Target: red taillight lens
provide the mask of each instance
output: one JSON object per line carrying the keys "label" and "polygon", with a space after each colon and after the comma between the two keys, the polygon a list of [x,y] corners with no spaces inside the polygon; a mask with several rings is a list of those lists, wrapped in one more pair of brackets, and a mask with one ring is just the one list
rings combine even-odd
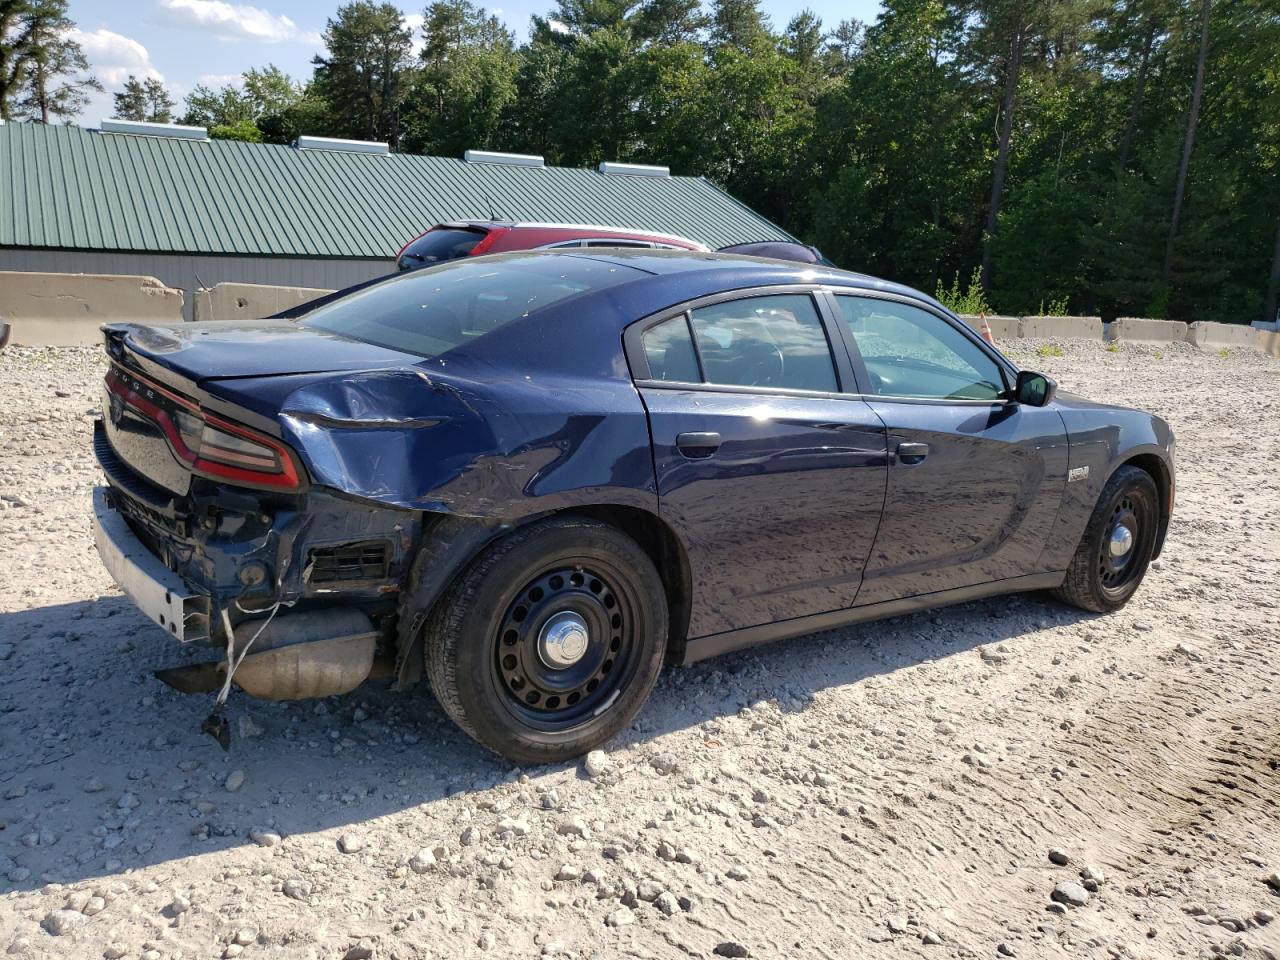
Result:
{"label": "red taillight lens", "polygon": [[109,391],[156,423],[162,430],[174,454],[194,471],[235,484],[284,490],[297,490],[302,486],[301,475],[287,446],[271,437],[207,412],[191,401],[135,374],[123,372],[113,366],[108,372],[106,380]]}

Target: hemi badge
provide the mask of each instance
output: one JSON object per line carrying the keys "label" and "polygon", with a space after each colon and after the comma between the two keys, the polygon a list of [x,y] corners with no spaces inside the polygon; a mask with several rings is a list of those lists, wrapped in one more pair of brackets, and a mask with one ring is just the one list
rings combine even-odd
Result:
{"label": "hemi badge", "polygon": [[1089,475],[1090,469],[1088,466],[1070,468],[1067,477],[1067,482],[1069,483],[1087,479]]}

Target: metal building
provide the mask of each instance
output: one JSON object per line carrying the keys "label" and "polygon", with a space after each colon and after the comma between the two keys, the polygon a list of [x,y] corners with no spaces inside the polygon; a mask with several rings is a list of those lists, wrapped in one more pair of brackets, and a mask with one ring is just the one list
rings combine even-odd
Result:
{"label": "metal building", "polygon": [[789,235],[705,179],[669,176],[665,168],[603,163],[596,170],[547,167],[540,158],[469,151],[466,159],[390,154],[384,144],[302,137],[294,147],[208,139],[203,128],[104,120],[102,129],[14,123],[0,125],[0,271],[152,275],[168,286],[185,289],[188,319],[195,288],[228,281],[336,289],[389,271],[392,258],[406,241],[436,222],[469,218],[605,224],[684,235],[713,247],[749,240],[790,239]]}

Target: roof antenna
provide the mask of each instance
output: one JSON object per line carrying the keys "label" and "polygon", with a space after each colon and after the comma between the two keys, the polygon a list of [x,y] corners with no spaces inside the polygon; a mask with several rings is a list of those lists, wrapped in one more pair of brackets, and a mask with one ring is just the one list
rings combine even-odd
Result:
{"label": "roof antenna", "polygon": [[486,193],[486,199],[488,200],[489,212],[489,219],[495,222],[500,219],[496,213],[496,206],[494,203],[492,196]]}

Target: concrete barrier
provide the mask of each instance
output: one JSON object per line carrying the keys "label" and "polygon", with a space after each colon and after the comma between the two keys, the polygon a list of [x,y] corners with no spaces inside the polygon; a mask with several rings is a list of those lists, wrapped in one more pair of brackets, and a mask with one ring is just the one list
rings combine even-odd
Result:
{"label": "concrete barrier", "polygon": [[[1004,339],[1015,339],[1019,337],[1019,318],[1010,316],[996,315],[987,315],[985,319],[990,329],[993,339],[997,341]],[[961,319],[969,326],[977,332],[982,333],[982,323],[977,315],[961,315]]]}
{"label": "concrete barrier", "polygon": [[1256,332],[1254,345],[1257,350],[1272,357],[1280,358],[1280,331],[1271,331],[1261,330]]}
{"label": "concrete barrier", "polygon": [[1122,317],[1106,325],[1108,340],[1144,343],[1159,343],[1180,342],[1187,340],[1188,326],[1185,322],[1144,318]]}
{"label": "concrete barrier", "polygon": [[201,321],[251,320],[263,318],[332,292],[327,289],[224,282],[209,288],[198,289],[194,296],[194,320]]}
{"label": "concrete barrier", "polygon": [[101,342],[100,326],[105,322],[130,321],[149,323],[177,323],[183,320],[183,291],[166,287],[154,277],[139,276],[16,272],[0,272],[0,313],[11,326],[11,342],[24,345],[57,346],[95,345]]}
{"label": "concrete barrier", "polygon": [[1195,322],[1189,325],[1187,340],[1201,349],[1211,349],[1223,347],[1254,347],[1258,333],[1252,327],[1241,324],[1228,324],[1213,322]]}
{"label": "concrete barrier", "polygon": [[1048,316],[1020,318],[1019,335],[1025,338],[1074,338],[1103,339],[1103,326],[1101,317]]}

